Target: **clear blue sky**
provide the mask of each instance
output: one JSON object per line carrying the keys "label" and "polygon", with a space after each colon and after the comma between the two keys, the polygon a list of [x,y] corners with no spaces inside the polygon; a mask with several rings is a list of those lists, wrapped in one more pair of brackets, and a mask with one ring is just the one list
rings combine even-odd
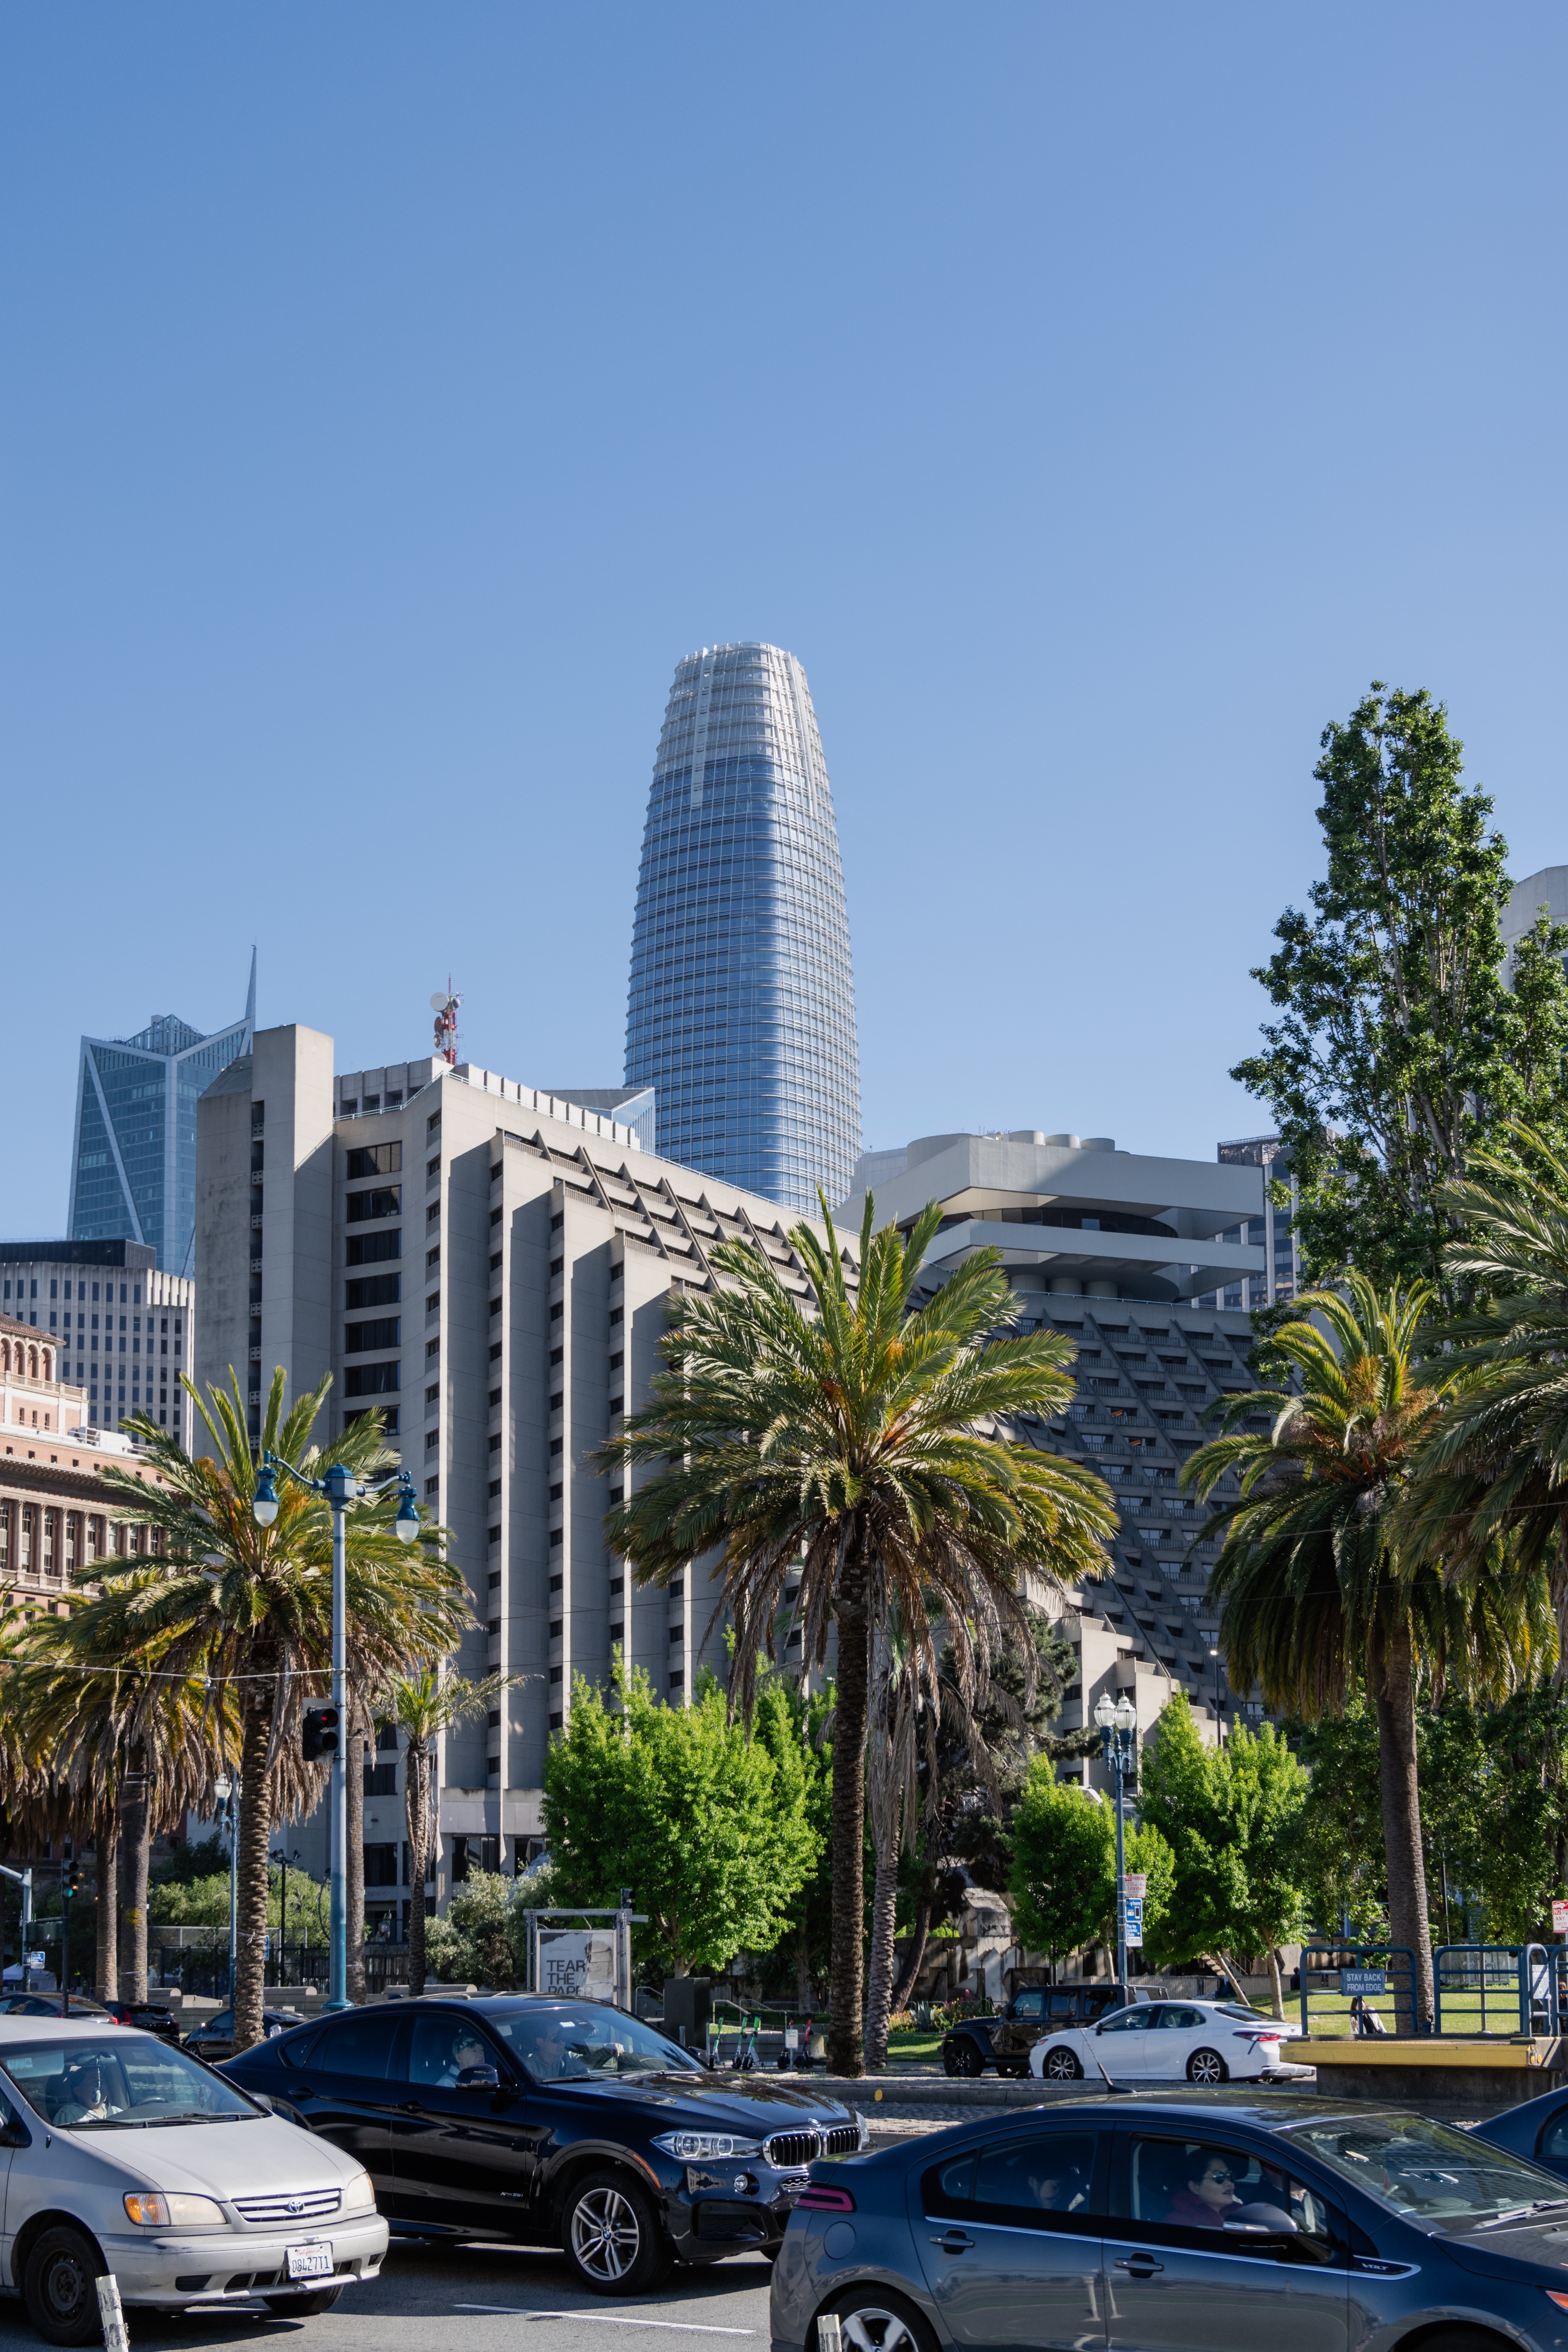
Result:
{"label": "clear blue sky", "polygon": [[342,1067],[428,1050],[428,992],[449,971],[465,994],[464,1052],[532,1083],[616,1081],[643,802],[672,665],[700,643],[761,635],[795,649],[811,677],[837,795],[856,961],[867,1138],[1038,1123],[1196,1155],[1263,1122],[1225,1071],[1254,1041],[1261,998],[1246,973],[1319,867],[1310,772],[1320,730],[1377,677],[1443,695],[1523,872],[1568,858],[1560,714],[1564,619],[1563,11],[1531,6],[795,6],[279,5],[66,8],[24,0],[0,16],[0,696],[7,910],[0,1234],[61,1231],[77,1042],[173,1010],[205,1028],[238,1011],[252,939],[260,946],[260,1016],[332,1031]]}

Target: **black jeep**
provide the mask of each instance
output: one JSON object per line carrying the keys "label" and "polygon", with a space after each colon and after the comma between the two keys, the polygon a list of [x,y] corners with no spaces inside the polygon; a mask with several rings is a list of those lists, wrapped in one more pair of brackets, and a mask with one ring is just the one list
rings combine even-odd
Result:
{"label": "black jeep", "polygon": [[1136,2000],[1155,1998],[1160,1987],[1130,1989],[1113,1981],[1057,1987],[1026,1987],[1017,1991],[1000,2014],[963,2019],[943,2036],[942,2052],[946,2075],[978,2077],[991,2065],[1002,2075],[1023,2077],[1028,2073],[1028,2052],[1042,2033],[1079,2023],[1093,2023],[1112,2010]]}

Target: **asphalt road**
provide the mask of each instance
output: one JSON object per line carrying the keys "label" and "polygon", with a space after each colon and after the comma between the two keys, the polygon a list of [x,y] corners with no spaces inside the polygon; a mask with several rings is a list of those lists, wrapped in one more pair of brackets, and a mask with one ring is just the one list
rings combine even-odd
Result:
{"label": "asphalt road", "polygon": [[[237,2352],[260,2345],[299,2347],[299,2352],[512,2352],[521,2322],[531,2326],[528,2352],[767,2352],[770,2266],[755,2256],[734,2256],[701,2272],[676,2271],[667,2287],[635,2302],[585,2294],[573,2284],[564,2258],[556,2253],[489,2247],[449,2250],[404,2249],[395,2242],[378,2280],[346,2290],[333,2312],[300,2322],[276,2320],[262,2305],[210,2315],[168,2317],[153,2314],[128,2314],[132,2344],[141,2352]],[[17,2296],[0,2295],[0,2352],[41,2349]]]}

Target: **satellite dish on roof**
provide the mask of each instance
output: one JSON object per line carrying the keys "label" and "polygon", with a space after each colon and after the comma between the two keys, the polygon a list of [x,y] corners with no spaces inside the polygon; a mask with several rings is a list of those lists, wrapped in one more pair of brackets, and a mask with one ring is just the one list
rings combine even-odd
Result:
{"label": "satellite dish on roof", "polygon": [[432,993],[429,1000],[431,1009],[437,1013],[444,1013],[451,1000],[447,992],[439,991]]}

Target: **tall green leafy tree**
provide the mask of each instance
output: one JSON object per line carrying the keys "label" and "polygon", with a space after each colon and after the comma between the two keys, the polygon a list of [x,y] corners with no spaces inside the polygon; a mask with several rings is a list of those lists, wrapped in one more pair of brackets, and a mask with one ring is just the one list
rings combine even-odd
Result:
{"label": "tall green leafy tree", "polygon": [[[626,1884],[650,1924],[636,1932],[636,1948],[674,1974],[721,1968],[740,1950],[770,1952],[816,1858],[816,1841],[806,1814],[807,1776],[804,1758],[787,1738],[770,1744],[730,1718],[723,1692],[710,1676],[684,1706],[663,1706],[641,1668],[629,1673],[616,1661],[615,1707],[584,1677],[576,1680],[567,1727],[552,1740],[545,1762],[543,1815],[559,1901],[613,1906]],[[777,1701],[765,1690],[760,1705],[771,1713]]]}
{"label": "tall green leafy tree", "polygon": [[[1046,1953],[1053,1969],[1068,1953],[1098,1939],[1115,1943],[1115,1822],[1113,1806],[1075,1784],[1057,1782],[1055,1762],[1041,1755],[1031,1763],[1012,1822],[1013,1857],[1010,1884],[1016,1932],[1023,1945]],[[1147,1882],[1144,1916],[1146,1938],[1158,1927],[1173,1886],[1173,1856],[1160,1831],[1130,1819],[1124,1822],[1124,1866],[1143,1874]]]}
{"label": "tall green leafy tree", "polygon": [[1141,1807],[1144,1819],[1161,1832],[1174,1854],[1173,1895],[1149,1938],[1152,1955],[1162,1967],[1203,1959],[1233,1975],[1240,1956],[1267,1955],[1276,2018],[1284,2016],[1279,1946],[1300,1936],[1307,1921],[1299,1833],[1310,1782],[1297,1757],[1269,1725],[1256,1737],[1238,1726],[1226,1748],[1205,1747],[1184,1696],[1177,1695],[1161,1713],[1157,1737],[1145,1752],[1141,1776]]}
{"label": "tall green leafy tree", "polygon": [[1298,1234],[1308,1273],[1320,1277],[1352,1262],[1378,1284],[1446,1281],[1442,1249],[1455,1230],[1441,1188],[1464,1174],[1471,1153],[1511,1114],[1559,1125],[1567,1101],[1568,992],[1561,963],[1568,932],[1542,921],[1516,955],[1516,990],[1505,985],[1500,917],[1510,890],[1503,837],[1490,827],[1490,797],[1462,783],[1462,747],[1430,693],[1391,691],[1376,681],[1346,720],[1325,728],[1317,768],[1327,872],[1310,890],[1310,911],[1288,908],[1274,929],[1279,950],[1257,973],[1279,1014],[1263,1028],[1263,1051],[1244,1059],[1231,1074],[1267,1104],[1291,1157],[1301,1196]]}
{"label": "tall green leafy tree", "polygon": [[1027,1572],[1056,1580],[1099,1571],[1115,1517],[1108,1488],[1083,1467],[993,1433],[1017,1415],[1058,1412],[1071,1396],[1070,1346],[1053,1333],[1002,1338],[1019,1313],[994,1250],[976,1251],[924,1306],[914,1306],[915,1281],[942,1218],[931,1203],[908,1231],[877,1229],[868,1195],[857,1250],[845,1251],[825,1210],[823,1233],[801,1223],[789,1238],[810,1283],[810,1299],[796,1296],[759,1246],[729,1241],[710,1253],[721,1286],[684,1297],[673,1310],[651,1402],[605,1450],[605,1466],[646,1474],[606,1520],[606,1539],[645,1582],[666,1582],[695,1559],[717,1551],[735,1632],[735,1695],[745,1711],[759,1655],[771,1653],[785,1579],[798,1571],[804,1654],[820,1667],[837,1636],[833,1799],[834,1900],[830,2048],[837,2072],[863,2071],[865,1778],[873,1630],[897,1608],[930,1688],[935,1678],[936,1620],[946,1628],[967,1702],[978,1699],[1000,1634],[1025,1629]]}

